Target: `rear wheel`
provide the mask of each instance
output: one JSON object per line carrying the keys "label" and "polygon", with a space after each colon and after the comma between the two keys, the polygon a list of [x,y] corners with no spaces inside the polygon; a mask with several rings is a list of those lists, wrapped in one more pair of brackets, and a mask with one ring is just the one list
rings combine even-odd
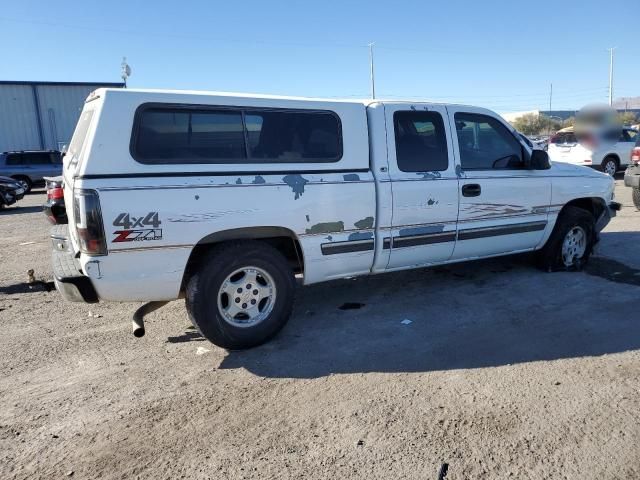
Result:
{"label": "rear wheel", "polygon": [[633,202],[635,206],[639,211],[640,209],[640,188],[636,187],[632,188],[632,196]]}
{"label": "rear wheel", "polygon": [[295,292],[295,279],[292,270],[285,257],[276,249],[265,243],[254,241],[246,241],[220,246],[209,254],[198,271],[188,280],[186,288],[186,307],[191,320],[205,338],[218,346],[229,349],[244,349],[259,345],[271,338],[285,325],[291,313]]}
{"label": "rear wheel", "polygon": [[586,264],[590,256],[595,238],[595,221],[592,214],[580,208],[568,206],[561,213],[550,237],[545,245],[538,255],[540,266],[547,271],[568,270],[579,270]]}
{"label": "rear wheel", "polygon": [[28,193],[31,189],[32,188],[32,184],[31,180],[27,177],[23,176],[15,176],[17,177],[13,177],[17,182],[21,184],[21,185],[24,189],[24,193]]}
{"label": "rear wheel", "polygon": [[613,177],[614,177],[618,170],[618,160],[614,157],[606,157],[603,161],[601,165],[601,171]]}

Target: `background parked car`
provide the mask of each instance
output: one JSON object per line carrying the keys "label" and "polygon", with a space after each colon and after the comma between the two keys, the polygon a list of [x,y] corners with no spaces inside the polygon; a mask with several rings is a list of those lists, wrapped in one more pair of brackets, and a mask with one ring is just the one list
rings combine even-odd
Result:
{"label": "background parked car", "polygon": [[633,149],[632,150],[630,156],[630,163],[625,173],[624,182],[625,180],[625,185],[632,188],[632,197],[634,204],[639,211],[640,209],[640,138],[638,138]]}
{"label": "background parked car", "polygon": [[634,148],[638,133],[637,131],[626,127],[621,130],[601,130],[577,135],[572,126],[561,130],[551,137],[549,142],[548,153],[551,160],[593,167],[612,176],[620,169],[628,165],[631,151]]}
{"label": "background parked car", "polygon": [[13,204],[17,201],[22,199],[25,192],[23,186],[19,182],[12,178],[8,177],[0,177],[0,209]]}
{"label": "background parked car", "polygon": [[0,175],[7,176],[19,181],[25,190],[25,193],[30,191],[33,186],[44,186],[44,177],[54,177],[62,174],[62,158],[60,152],[55,150],[43,151],[37,151],[19,151],[5,152],[0,154]]}

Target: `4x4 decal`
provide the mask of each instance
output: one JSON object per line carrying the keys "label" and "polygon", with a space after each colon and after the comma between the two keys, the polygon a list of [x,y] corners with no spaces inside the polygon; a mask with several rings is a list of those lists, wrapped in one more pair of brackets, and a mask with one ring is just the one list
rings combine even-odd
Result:
{"label": "4x4 decal", "polygon": [[[114,226],[123,228],[112,233],[117,236],[112,241],[112,243],[139,241],[150,241],[162,239],[162,229],[158,228],[162,223],[159,218],[158,212],[150,212],[145,215],[137,217],[133,216],[128,213],[120,213],[113,222]],[[143,228],[145,227],[154,227],[152,228]]]}

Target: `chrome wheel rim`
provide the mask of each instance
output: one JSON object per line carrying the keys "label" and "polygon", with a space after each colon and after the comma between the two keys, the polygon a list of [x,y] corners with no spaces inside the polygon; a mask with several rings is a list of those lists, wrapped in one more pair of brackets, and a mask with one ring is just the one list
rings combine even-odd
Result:
{"label": "chrome wheel rim", "polygon": [[616,164],[615,162],[610,160],[605,164],[605,168],[604,169],[607,174],[613,177],[615,175],[616,171]]}
{"label": "chrome wheel rim", "polygon": [[562,256],[563,264],[568,267],[573,265],[585,255],[587,244],[587,235],[585,230],[579,226],[575,226],[565,236],[562,247]]}
{"label": "chrome wheel rim", "polygon": [[248,266],[234,271],[223,281],[218,291],[217,298],[218,311],[226,322],[235,327],[253,327],[266,319],[274,308],[276,297],[276,288],[274,280],[269,273],[262,269],[252,266]]}

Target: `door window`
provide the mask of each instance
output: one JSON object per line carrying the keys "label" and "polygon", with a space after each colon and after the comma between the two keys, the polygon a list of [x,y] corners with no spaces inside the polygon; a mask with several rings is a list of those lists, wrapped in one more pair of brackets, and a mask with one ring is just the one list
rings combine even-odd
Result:
{"label": "door window", "polygon": [[492,117],[484,115],[464,113],[456,113],[454,118],[456,127],[460,154],[461,167],[466,170],[507,169],[519,169],[524,168],[523,153],[522,145],[500,121]]}
{"label": "door window", "polygon": [[23,165],[24,163],[22,154],[8,154],[6,160],[6,164],[9,165]]}
{"label": "door window", "polygon": [[397,164],[400,171],[407,172],[443,171],[448,169],[448,155],[446,143],[446,136],[442,117],[439,113],[422,111],[399,111],[394,113],[394,122]]}
{"label": "door window", "polygon": [[635,142],[637,136],[637,132],[633,130],[623,130],[622,135],[622,137],[620,141],[627,142]]}

